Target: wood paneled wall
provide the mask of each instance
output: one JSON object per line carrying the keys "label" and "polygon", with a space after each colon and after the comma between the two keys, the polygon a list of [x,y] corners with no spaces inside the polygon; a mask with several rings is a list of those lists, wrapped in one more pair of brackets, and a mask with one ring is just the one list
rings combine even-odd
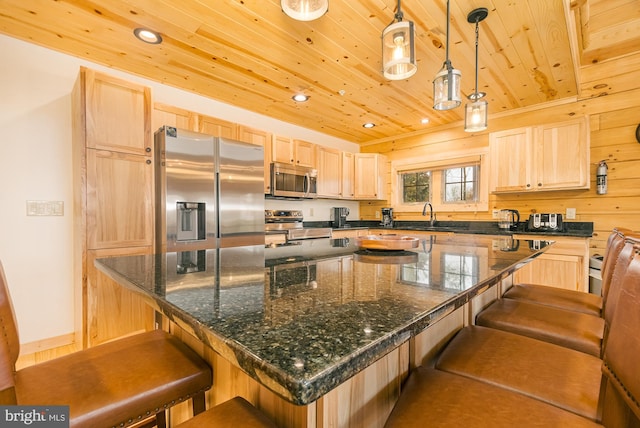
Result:
{"label": "wood paneled wall", "polygon": [[[522,110],[490,117],[488,130],[477,134],[464,133],[462,123],[437,129],[424,133],[416,133],[393,139],[378,140],[363,147],[361,151],[385,154],[390,161],[438,153],[488,148],[489,132],[532,125],[558,122],[582,115],[588,115],[590,124],[590,174],[591,186],[589,190],[559,191],[504,195],[489,195],[489,212],[461,213],[438,212],[438,220],[473,220],[492,221],[492,209],[510,208],[519,210],[523,221],[533,212],[552,212],[565,213],[566,207],[577,208],[576,221],[594,222],[594,235],[591,241],[591,253],[603,254],[609,232],[616,226],[640,230],[640,145],[635,138],[635,131],[640,121],[640,89],[578,101],[573,100],[545,105],[541,108]],[[595,171],[599,160],[606,160],[608,167],[608,194],[597,196],[595,188]],[[361,202],[360,213],[362,220],[374,220],[381,207],[390,206],[390,201]],[[419,212],[395,214],[397,220],[423,220]],[[636,74],[636,80],[640,79],[640,74]]]}

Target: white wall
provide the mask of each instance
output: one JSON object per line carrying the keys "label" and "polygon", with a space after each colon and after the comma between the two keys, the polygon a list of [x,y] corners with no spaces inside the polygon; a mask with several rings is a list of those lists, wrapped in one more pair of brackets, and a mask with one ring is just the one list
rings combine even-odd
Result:
{"label": "white wall", "polygon": [[[72,268],[72,200],[71,141],[71,90],[81,65],[150,86],[155,100],[238,123],[356,153],[358,145],[182,91],[4,36],[0,34],[0,53],[3,59],[0,69],[0,127],[2,134],[0,141],[0,254],[14,304],[22,343],[29,343],[73,333],[74,327]],[[304,209],[305,220],[329,220],[332,206],[349,206],[353,220],[359,217],[357,202],[325,201],[266,201],[269,208]],[[64,215],[46,217],[26,216],[26,200],[64,201]]]}

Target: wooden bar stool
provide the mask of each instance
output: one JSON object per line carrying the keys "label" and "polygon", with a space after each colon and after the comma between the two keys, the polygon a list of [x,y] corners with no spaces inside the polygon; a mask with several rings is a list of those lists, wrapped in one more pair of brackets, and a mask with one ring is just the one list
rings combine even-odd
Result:
{"label": "wooden bar stool", "polygon": [[19,339],[15,317],[4,271],[0,262],[0,404],[27,405],[70,405],[70,427],[124,427],[156,416],[156,422],[159,427],[165,427],[165,410],[177,403],[192,399],[194,415],[205,410],[204,392],[212,386],[212,370],[208,364],[177,338],[163,331],[157,330],[117,340],[16,371],[15,366],[19,353]]}

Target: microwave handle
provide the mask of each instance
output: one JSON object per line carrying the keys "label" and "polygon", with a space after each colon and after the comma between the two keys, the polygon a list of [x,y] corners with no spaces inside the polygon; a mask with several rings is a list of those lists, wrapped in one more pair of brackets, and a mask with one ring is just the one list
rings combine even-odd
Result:
{"label": "microwave handle", "polygon": [[310,175],[309,173],[305,173],[304,176],[304,183],[303,185],[304,197],[308,197],[311,189],[310,182]]}

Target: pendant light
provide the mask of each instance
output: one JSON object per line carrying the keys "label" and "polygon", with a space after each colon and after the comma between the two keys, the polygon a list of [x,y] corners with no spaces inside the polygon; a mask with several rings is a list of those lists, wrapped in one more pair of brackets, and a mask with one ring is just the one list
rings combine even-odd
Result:
{"label": "pendant light", "polygon": [[382,53],[383,73],[384,77],[390,80],[399,80],[408,78],[416,73],[417,67],[415,53],[414,26],[413,22],[409,21],[403,21],[403,14],[401,10],[401,0],[398,0],[396,12],[392,23],[383,30],[382,37]]}
{"label": "pendant light", "polygon": [[281,7],[284,13],[295,20],[302,21],[310,21],[322,17],[328,10],[328,6],[329,0],[281,0]]}
{"label": "pendant light", "polygon": [[482,99],[486,94],[483,92],[478,92],[478,37],[479,33],[478,24],[488,16],[488,9],[484,8],[478,8],[469,13],[467,20],[470,23],[475,23],[475,87],[474,92],[467,97],[472,102],[465,105],[465,126],[464,130],[467,132],[473,132],[485,130],[488,125],[488,105],[487,101]]}
{"label": "pendant light", "polygon": [[449,0],[447,0],[447,14],[446,37],[446,59],[441,70],[437,74],[433,81],[434,97],[434,109],[439,110],[447,110],[455,108],[461,104],[460,87],[461,72],[453,68],[449,59],[449,31],[450,11]]}

